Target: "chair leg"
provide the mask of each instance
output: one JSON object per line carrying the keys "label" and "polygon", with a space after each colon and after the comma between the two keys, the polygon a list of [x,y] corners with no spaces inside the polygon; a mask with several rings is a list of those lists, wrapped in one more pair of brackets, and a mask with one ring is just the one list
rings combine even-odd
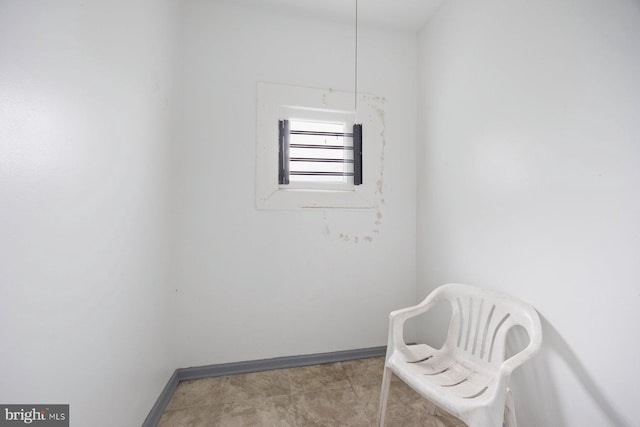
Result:
{"label": "chair leg", "polygon": [[379,426],[384,427],[386,411],[392,373],[386,366],[384,370],[383,377],[380,397],[379,410]]}
{"label": "chair leg", "polygon": [[509,387],[507,390],[505,406],[504,421],[506,427],[517,427],[517,423],[516,419],[515,408],[512,393]]}

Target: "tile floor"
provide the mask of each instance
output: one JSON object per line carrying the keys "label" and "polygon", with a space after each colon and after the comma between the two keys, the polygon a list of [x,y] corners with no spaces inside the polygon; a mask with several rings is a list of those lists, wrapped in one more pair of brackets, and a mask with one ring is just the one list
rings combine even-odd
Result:
{"label": "tile floor", "polygon": [[[159,423],[159,427],[250,426],[376,426],[378,405],[384,358],[371,358],[337,363],[260,372],[180,382]],[[465,424],[421,398],[400,380],[393,379],[387,411],[387,426],[461,427]]]}

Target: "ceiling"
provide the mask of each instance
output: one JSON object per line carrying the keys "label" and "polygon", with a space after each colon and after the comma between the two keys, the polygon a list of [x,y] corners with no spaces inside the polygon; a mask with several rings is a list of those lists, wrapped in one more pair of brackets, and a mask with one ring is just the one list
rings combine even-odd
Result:
{"label": "ceiling", "polygon": [[[415,32],[421,30],[428,20],[445,0],[358,0],[358,21],[362,24]],[[238,3],[275,10],[280,10],[295,13],[315,16],[320,18],[343,22],[353,22],[355,18],[355,0],[234,0],[233,3]]]}

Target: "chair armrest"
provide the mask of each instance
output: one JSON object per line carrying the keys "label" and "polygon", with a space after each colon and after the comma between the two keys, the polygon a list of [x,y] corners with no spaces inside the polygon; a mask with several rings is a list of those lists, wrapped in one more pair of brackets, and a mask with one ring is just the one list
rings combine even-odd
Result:
{"label": "chair armrest", "polygon": [[538,337],[538,339],[532,340],[526,348],[503,362],[499,368],[498,377],[498,389],[502,389],[502,386],[506,387],[509,380],[510,376],[515,369],[534,356],[539,350],[541,346],[541,337]]}
{"label": "chair armrest", "polygon": [[433,292],[419,304],[391,312],[389,316],[389,327],[388,350],[404,345],[403,330],[404,323],[409,319],[427,312],[439,301],[439,292]]}

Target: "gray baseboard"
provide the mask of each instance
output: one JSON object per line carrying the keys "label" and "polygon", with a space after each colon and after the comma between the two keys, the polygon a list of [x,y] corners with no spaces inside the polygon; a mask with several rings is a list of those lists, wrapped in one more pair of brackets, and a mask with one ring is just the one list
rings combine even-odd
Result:
{"label": "gray baseboard", "polygon": [[180,381],[263,371],[340,362],[344,361],[384,356],[386,352],[386,346],[306,355],[282,357],[260,360],[238,362],[176,369],[166,385],[143,423],[141,427],[156,427],[177,386]]}
{"label": "gray baseboard", "polygon": [[157,399],[142,425],[142,427],[156,427],[176,388],[180,380],[178,370],[176,370],[172,375]]}

